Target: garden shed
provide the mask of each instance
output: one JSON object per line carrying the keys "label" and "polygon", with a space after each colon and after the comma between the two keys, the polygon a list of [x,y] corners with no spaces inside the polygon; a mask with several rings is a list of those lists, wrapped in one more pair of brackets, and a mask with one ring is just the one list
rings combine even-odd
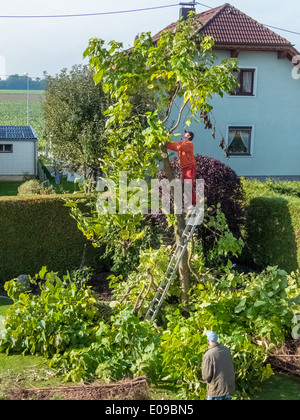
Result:
{"label": "garden shed", "polygon": [[0,126],[0,180],[22,180],[25,174],[34,177],[37,175],[37,137],[32,127],[30,126]]}

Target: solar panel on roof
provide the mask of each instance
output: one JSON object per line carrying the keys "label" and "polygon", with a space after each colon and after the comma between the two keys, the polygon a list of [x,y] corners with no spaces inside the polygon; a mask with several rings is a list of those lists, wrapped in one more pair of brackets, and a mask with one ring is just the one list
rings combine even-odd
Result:
{"label": "solar panel on roof", "polygon": [[0,140],[6,140],[10,139],[21,140],[28,140],[37,139],[37,137],[34,131],[31,126],[0,126]]}

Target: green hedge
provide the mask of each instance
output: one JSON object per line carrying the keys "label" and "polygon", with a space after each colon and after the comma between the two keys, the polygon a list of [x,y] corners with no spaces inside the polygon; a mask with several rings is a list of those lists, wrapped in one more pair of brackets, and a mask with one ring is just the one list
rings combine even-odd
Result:
{"label": "green hedge", "polygon": [[35,275],[44,266],[51,270],[62,273],[80,267],[82,260],[84,248],[86,247],[85,258],[85,265],[96,267],[99,263],[99,250],[94,248],[86,239],[77,227],[76,221],[69,214],[69,208],[64,206],[63,197],[75,197],[71,195],[59,195],[41,196],[36,195],[23,197],[0,197],[0,284],[21,274]]}
{"label": "green hedge", "polygon": [[246,219],[244,237],[246,244],[245,255],[257,265],[263,267],[270,265],[277,265],[288,272],[297,270],[300,266],[300,198],[297,197],[296,191],[299,185],[295,182],[295,188],[291,188],[293,183],[283,183],[277,182],[272,184],[269,180],[266,184],[258,181],[249,181],[243,180],[243,185],[246,192],[247,201],[246,210]]}

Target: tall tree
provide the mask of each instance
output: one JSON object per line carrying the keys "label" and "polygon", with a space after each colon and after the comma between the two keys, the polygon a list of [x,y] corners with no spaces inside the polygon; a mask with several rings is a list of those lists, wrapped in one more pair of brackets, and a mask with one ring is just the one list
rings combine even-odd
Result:
{"label": "tall tree", "polygon": [[[158,168],[158,161],[162,162],[169,181],[175,178],[169,159],[166,146],[166,141],[172,141],[172,136],[179,124],[184,110],[188,107],[191,118],[189,122],[210,111],[212,107],[209,102],[215,94],[222,96],[224,92],[230,93],[237,86],[233,72],[237,65],[237,61],[233,59],[223,60],[219,65],[215,64],[215,57],[212,51],[214,40],[210,37],[201,37],[198,32],[200,25],[194,13],[185,21],[179,20],[175,31],[164,30],[155,44],[150,33],[142,33],[131,50],[124,50],[122,43],[111,41],[106,49],[104,40],[96,38],[92,39],[84,55],[90,59],[90,67],[95,72],[94,79],[96,83],[102,83],[105,92],[109,93],[114,102],[107,112],[107,124],[110,140],[106,155],[111,168],[128,171],[132,177],[144,179],[146,175],[156,176]],[[157,105],[155,110],[149,108],[139,120],[132,115],[133,107],[132,98],[146,87]],[[179,269],[183,303],[188,300],[189,282],[188,254],[181,261]],[[178,241],[185,227],[185,215],[175,215],[175,234]],[[179,110],[173,105],[180,100]],[[146,127],[140,122],[146,120]]]}
{"label": "tall tree", "polygon": [[103,156],[103,152],[106,142],[104,134],[105,130],[105,117],[104,112],[108,106],[107,96],[99,83],[96,87],[93,78],[93,72],[89,71],[88,66],[74,65],[69,73],[67,69],[64,69],[55,77],[45,74],[46,84],[44,111],[46,137],[51,141],[53,156],[74,171],[82,171],[85,175],[89,169],[96,173],[99,171],[99,159]]}

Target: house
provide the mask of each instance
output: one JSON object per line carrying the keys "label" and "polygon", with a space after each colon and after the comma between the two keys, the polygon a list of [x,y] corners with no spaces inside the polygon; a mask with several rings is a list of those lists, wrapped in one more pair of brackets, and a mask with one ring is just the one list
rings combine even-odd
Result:
{"label": "house", "polygon": [[[215,41],[214,50],[217,57],[216,62],[220,63],[222,59],[233,57],[238,59],[240,89],[234,94],[225,94],[223,98],[214,97],[210,105],[214,107],[209,117],[216,132],[216,140],[212,140],[212,131],[204,128],[204,124],[194,123],[187,129],[195,133],[194,145],[196,153],[206,155],[220,160],[231,167],[238,175],[263,180],[269,177],[280,179],[300,180],[300,65],[300,54],[290,42],[227,3],[221,6],[197,15],[199,20],[203,25],[199,31],[202,35],[213,37]],[[224,137],[229,159],[219,145]],[[178,130],[183,131],[188,116],[184,115]],[[164,29],[172,30],[176,27],[176,22]],[[153,37],[154,42],[159,39],[160,33]],[[181,16],[187,16],[186,12],[181,11]],[[170,120],[176,120],[171,114]]]}
{"label": "house", "polygon": [[37,175],[37,137],[32,127],[30,126],[0,126],[0,180],[22,180],[25,174],[34,177]]}

